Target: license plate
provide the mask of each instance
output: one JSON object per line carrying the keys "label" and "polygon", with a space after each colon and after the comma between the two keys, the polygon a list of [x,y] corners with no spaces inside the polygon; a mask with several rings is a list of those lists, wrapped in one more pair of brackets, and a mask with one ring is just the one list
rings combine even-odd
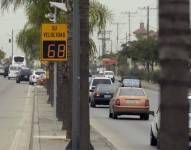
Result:
{"label": "license plate", "polygon": [[135,104],[139,102],[136,100],[127,100],[127,103],[130,104]]}
{"label": "license plate", "polygon": [[24,76],[24,78],[28,78],[28,76]]}
{"label": "license plate", "polygon": [[111,95],[104,95],[104,98],[111,98]]}

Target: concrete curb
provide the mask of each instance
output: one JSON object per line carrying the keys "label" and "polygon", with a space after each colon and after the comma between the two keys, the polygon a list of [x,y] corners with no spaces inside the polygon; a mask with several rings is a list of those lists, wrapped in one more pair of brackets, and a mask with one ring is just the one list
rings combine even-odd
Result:
{"label": "concrete curb", "polygon": [[[92,126],[91,125],[90,132],[91,130],[91,135],[95,135],[93,136],[91,136],[91,143],[94,147],[94,149],[103,150],[108,150],[106,149],[113,150],[117,150],[117,148],[104,136],[99,132]],[[101,148],[101,147],[103,143],[104,143],[104,145],[108,148],[103,148],[105,149]],[[96,140],[96,139],[100,139],[98,140],[103,142],[99,144]],[[95,144],[96,146],[96,147],[94,146]]]}

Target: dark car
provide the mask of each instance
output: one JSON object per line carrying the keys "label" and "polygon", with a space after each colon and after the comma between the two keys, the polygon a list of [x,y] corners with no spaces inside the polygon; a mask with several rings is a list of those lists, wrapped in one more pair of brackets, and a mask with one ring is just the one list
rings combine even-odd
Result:
{"label": "dark car", "polygon": [[115,91],[115,87],[113,85],[105,84],[98,84],[95,89],[92,95],[91,94],[90,102],[90,106],[92,107],[96,107],[97,104],[102,105],[109,105],[109,103],[112,98]]}
{"label": "dark car", "polygon": [[137,79],[123,79],[122,83],[122,87],[137,87],[141,88],[142,87],[141,82],[141,80]]}
{"label": "dark car", "polygon": [[11,66],[8,65],[4,67],[4,78],[6,78],[8,76],[9,72],[9,67]]}
{"label": "dark car", "polygon": [[26,68],[24,68],[19,71],[17,76],[16,77],[16,83],[20,83],[22,81],[29,81],[29,78],[32,73],[30,69]]}

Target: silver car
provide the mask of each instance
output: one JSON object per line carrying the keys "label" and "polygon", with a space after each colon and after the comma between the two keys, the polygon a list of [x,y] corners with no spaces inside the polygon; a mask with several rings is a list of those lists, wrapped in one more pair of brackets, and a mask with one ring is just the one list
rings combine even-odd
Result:
{"label": "silver car", "polygon": [[[150,138],[150,144],[151,146],[155,146],[159,147],[159,138],[160,122],[160,109],[158,109],[154,116],[154,118],[151,125]],[[191,140],[191,107],[189,109],[189,140]],[[188,98],[190,106],[191,106],[191,100],[191,96],[188,96]]]}

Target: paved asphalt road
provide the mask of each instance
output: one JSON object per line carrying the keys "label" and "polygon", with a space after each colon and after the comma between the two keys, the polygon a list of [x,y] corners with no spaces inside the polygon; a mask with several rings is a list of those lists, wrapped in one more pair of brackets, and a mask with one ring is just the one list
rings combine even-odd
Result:
{"label": "paved asphalt road", "polygon": [[[150,114],[150,118],[149,121],[147,121],[139,120],[139,116],[122,116],[117,120],[110,119],[108,116],[109,112],[107,107],[100,106],[102,107],[94,108],[90,108],[90,121],[92,126],[96,129],[112,143],[113,143],[115,147],[119,150],[156,150],[156,148],[149,145],[150,139],[150,126],[153,118]],[[159,92],[150,90],[145,90],[150,100],[151,110],[157,111],[156,110],[158,106],[159,98]]]}
{"label": "paved asphalt road", "polygon": [[28,147],[30,137],[32,113],[32,108],[33,104],[32,99],[32,86],[30,86],[26,83],[16,84],[15,80],[11,80],[5,79],[1,76],[0,77],[0,150],[26,150]]}

